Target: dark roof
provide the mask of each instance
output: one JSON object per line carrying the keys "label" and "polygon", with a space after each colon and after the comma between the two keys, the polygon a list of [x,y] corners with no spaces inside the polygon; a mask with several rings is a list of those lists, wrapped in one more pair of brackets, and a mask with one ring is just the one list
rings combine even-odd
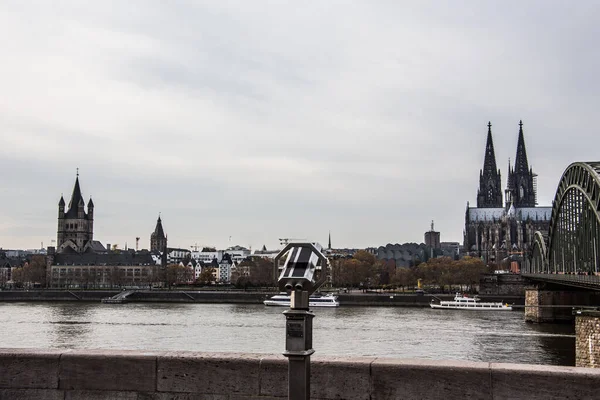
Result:
{"label": "dark roof", "polygon": [[65,206],[65,202],[63,197],[62,194],[59,202],[59,206],[63,206],[63,207]]}
{"label": "dark roof", "polygon": [[[84,205],[84,203],[80,188],[78,177],[77,176],[76,180],[71,198],[69,204],[69,208],[65,215],[65,218],[78,218],[78,208],[80,204]],[[87,218],[87,216],[84,211],[84,217]]]}
{"label": "dark roof", "polygon": [[4,268],[17,267],[24,265],[25,262],[29,261],[29,259],[25,257],[0,257],[0,267]]}
{"label": "dark roof", "polygon": [[95,241],[94,239],[91,243],[91,248],[93,252],[100,253],[106,252],[107,250],[102,244],[100,241]]}
{"label": "dark roof", "polygon": [[157,220],[157,221],[154,233],[155,237],[160,238],[164,238],[165,236],[162,224],[162,221],[160,215]]}
{"label": "dark roof", "polygon": [[153,265],[155,264],[150,254],[146,252],[140,254],[127,251],[123,251],[121,252],[112,252],[103,254],[93,253],[86,253],[82,254],[74,253],[67,254],[63,253],[55,255],[54,265],[147,265]]}
{"label": "dark roof", "polygon": [[174,248],[168,247],[167,250],[168,254],[169,253],[173,251],[176,251],[187,252],[191,253],[191,250],[182,248]]}

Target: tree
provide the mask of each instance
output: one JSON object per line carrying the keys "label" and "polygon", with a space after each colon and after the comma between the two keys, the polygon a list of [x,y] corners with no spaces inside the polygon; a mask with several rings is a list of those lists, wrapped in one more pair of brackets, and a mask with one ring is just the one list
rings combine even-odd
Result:
{"label": "tree", "polygon": [[33,255],[29,263],[24,267],[24,271],[25,279],[29,282],[34,284],[38,284],[43,287],[47,286],[46,277],[46,260],[45,256],[39,255]]}
{"label": "tree", "polygon": [[406,287],[414,287],[417,283],[417,278],[413,270],[409,268],[398,268],[395,272],[392,278],[392,283],[402,288],[403,292]]}
{"label": "tree", "polygon": [[215,269],[211,267],[204,267],[196,281],[198,283],[206,285],[209,284],[215,280],[214,276],[213,275],[215,271]]}
{"label": "tree", "polygon": [[45,287],[47,283],[46,280],[46,261],[44,256],[38,255],[33,255],[29,261],[25,262],[23,266],[12,269],[12,281],[18,286],[27,285],[29,286],[38,285]]}
{"label": "tree", "polygon": [[351,287],[368,286],[370,281],[379,284],[381,276],[381,272],[384,268],[382,263],[378,262],[374,256],[366,251],[361,250],[356,252],[352,258],[343,258],[332,261],[333,284],[337,286],[347,286]]}
{"label": "tree", "polygon": [[9,281],[8,277],[10,273],[10,268],[0,267],[0,287],[5,287],[7,282]]}
{"label": "tree", "polygon": [[23,268],[21,267],[13,267],[11,273],[11,279],[15,287],[22,287],[24,281],[23,278]]}
{"label": "tree", "polygon": [[271,286],[275,284],[274,270],[274,266],[273,262],[264,258],[255,258],[254,262],[250,266],[250,271],[249,276],[251,284],[255,286]]}
{"label": "tree", "polygon": [[193,270],[189,267],[176,264],[172,264],[167,266],[166,275],[167,286],[171,286],[175,284],[183,284],[188,283],[193,280],[194,275]]}
{"label": "tree", "polygon": [[424,283],[428,285],[438,285],[443,291],[446,286],[452,287],[452,285],[465,285],[470,289],[479,282],[480,275],[488,270],[480,259],[467,256],[459,260],[454,260],[448,257],[442,257],[429,259],[426,263],[420,264],[416,269],[416,273],[417,277],[423,279]]}

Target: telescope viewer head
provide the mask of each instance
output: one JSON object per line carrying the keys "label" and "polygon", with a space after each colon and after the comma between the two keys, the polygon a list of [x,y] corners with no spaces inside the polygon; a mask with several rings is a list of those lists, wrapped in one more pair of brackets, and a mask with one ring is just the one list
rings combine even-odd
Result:
{"label": "telescope viewer head", "polygon": [[[278,279],[279,290],[289,292],[294,291],[305,291],[312,293],[321,286],[325,279],[325,272],[322,267],[327,265],[327,259],[321,252],[321,246],[317,243],[290,243],[275,257],[275,271],[277,271],[279,259],[287,254],[287,257],[280,275]],[[317,266],[322,268],[319,279],[317,279]]]}

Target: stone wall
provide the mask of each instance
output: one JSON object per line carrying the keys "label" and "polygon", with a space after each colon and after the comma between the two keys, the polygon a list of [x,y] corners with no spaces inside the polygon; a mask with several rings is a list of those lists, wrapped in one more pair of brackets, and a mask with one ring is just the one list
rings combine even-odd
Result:
{"label": "stone wall", "polygon": [[[171,399],[184,400],[201,399],[222,400],[287,399],[287,361],[283,356],[254,354],[170,352],[96,351],[9,349],[0,349],[0,399],[72,400],[81,399],[162,400]],[[596,399],[600,385],[600,370],[585,368],[467,362],[373,358],[321,357],[315,356],[312,361],[311,398],[315,400],[344,399],[448,399]]]}
{"label": "stone wall", "polygon": [[511,274],[482,274],[480,279],[479,290],[480,295],[514,296],[523,296],[525,292],[524,280],[520,274]]}
{"label": "stone wall", "polygon": [[576,347],[576,366],[581,367],[600,368],[600,312],[586,311],[582,311],[575,317]]}

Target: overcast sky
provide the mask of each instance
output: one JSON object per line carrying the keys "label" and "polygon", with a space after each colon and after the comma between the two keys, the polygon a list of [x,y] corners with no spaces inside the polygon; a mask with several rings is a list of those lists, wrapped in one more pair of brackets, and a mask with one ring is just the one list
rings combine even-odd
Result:
{"label": "overcast sky", "polygon": [[600,160],[600,137],[598,133],[600,5],[597,1],[300,1],[150,1],[51,1],[3,0],[0,4],[0,141],[1,194],[0,199],[0,248],[35,248],[57,237],[57,205],[62,192],[68,204],[78,166],[83,197],[93,196],[95,207],[95,239],[133,247],[137,235],[146,249],[160,211],[171,246],[211,245],[278,246],[278,238],[301,238],[326,244],[329,229],[334,247],[368,247],[408,241],[421,242],[432,218],[444,241],[461,241],[466,203],[475,204],[479,173],[483,163],[487,124],[491,120],[497,159],[505,188],[508,159],[515,159],[519,119],[523,120],[529,162],[538,176],[539,205],[550,205],[563,169],[573,161]]}

